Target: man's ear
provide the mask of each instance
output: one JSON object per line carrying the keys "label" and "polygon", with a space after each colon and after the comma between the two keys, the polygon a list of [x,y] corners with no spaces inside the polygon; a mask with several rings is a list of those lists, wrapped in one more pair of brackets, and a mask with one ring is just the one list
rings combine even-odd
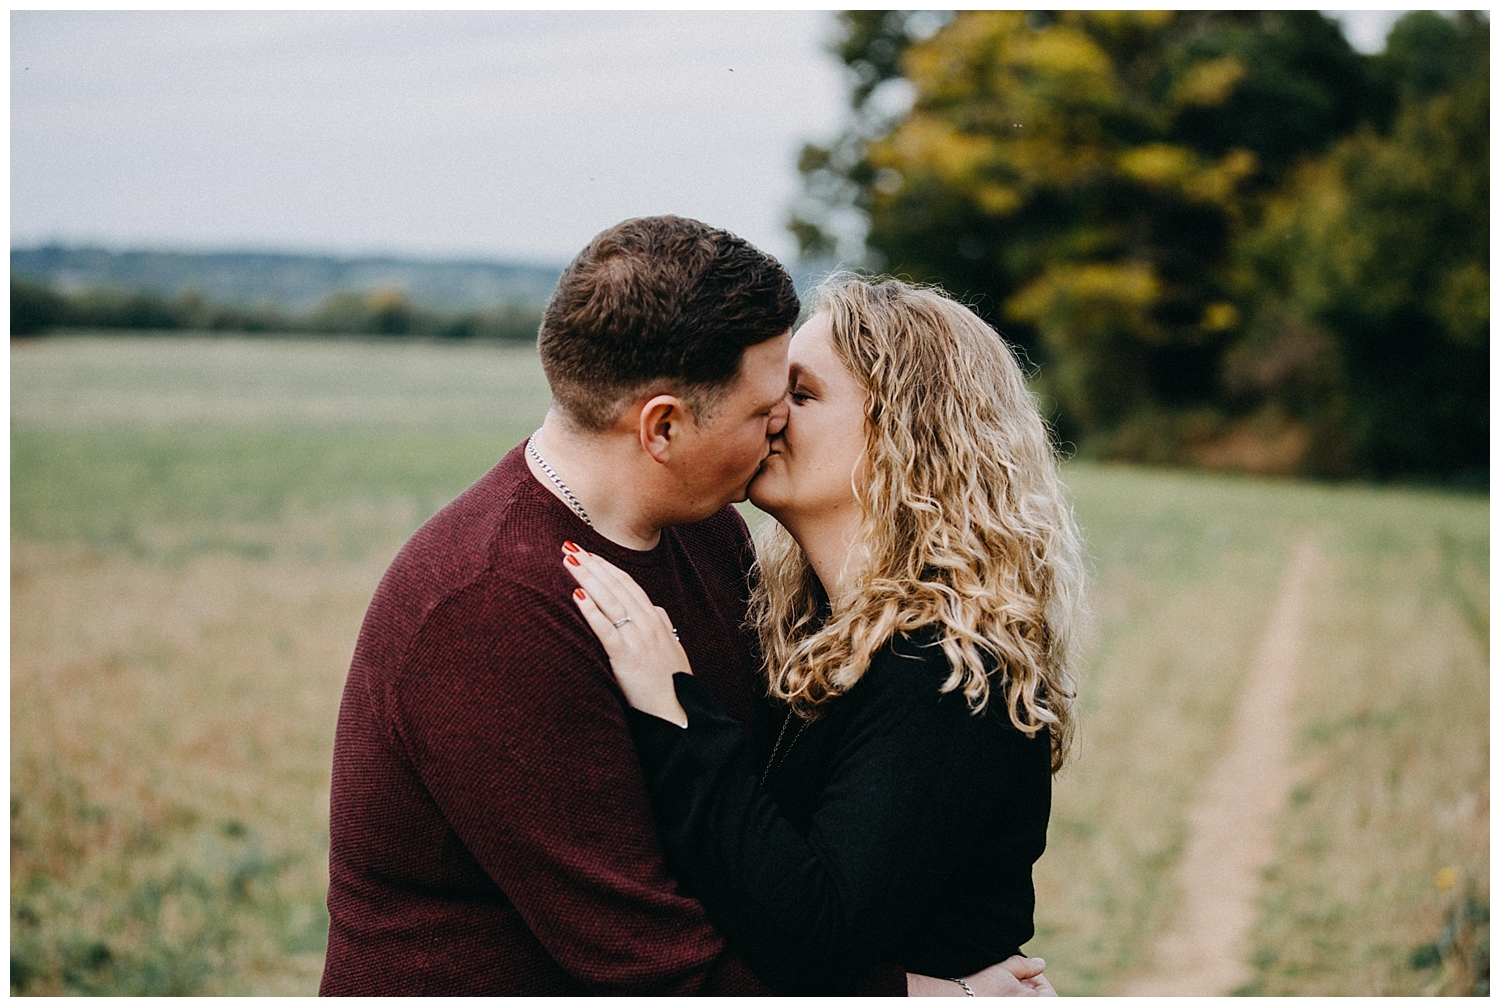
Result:
{"label": "man's ear", "polygon": [[639,414],[639,437],[643,448],[657,463],[665,463],[669,461],[674,442],[680,437],[689,414],[682,400],[674,395],[662,394],[653,397],[645,402]]}

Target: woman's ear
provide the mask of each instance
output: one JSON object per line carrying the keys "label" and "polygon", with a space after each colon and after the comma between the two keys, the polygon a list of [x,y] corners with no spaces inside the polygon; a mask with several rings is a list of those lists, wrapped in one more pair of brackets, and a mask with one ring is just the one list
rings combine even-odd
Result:
{"label": "woman's ear", "polygon": [[688,415],[684,403],[676,395],[662,394],[653,397],[645,402],[639,414],[639,436],[642,447],[656,462],[664,464],[669,461],[674,442],[682,433],[682,427]]}

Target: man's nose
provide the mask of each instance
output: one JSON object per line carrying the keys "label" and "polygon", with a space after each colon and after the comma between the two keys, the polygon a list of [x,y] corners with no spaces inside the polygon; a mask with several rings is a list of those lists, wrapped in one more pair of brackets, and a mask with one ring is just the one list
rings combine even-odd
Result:
{"label": "man's nose", "polygon": [[779,436],[786,426],[789,418],[789,397],[784,397],[772,410],[768,421],[767,436],[772,437]]}

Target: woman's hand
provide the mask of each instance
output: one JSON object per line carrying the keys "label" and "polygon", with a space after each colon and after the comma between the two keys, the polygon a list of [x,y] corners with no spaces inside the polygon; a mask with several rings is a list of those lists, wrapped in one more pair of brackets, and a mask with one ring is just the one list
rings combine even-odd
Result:
{"label": "woman's hand", "polygon": [[[1040,958],[1026,958],[1019,955],[1014,956],[963,979],[976,996],[1058,996],[1049,982],[1042,974],[1046,962]],[[953,980],[908,973],[908,996],[918,997],[935,996],[966,996],[970,995],[960,984]]]}
{"label": "woman's hand", "polygon": [[675,694],[671,676],[678,672],[691,674],[691,668],[665,611],[654,605],[632,577],[600,558],[567,541],[563,547],[563,564],[581,586],[573,592],[573,598],[594,633],[602,643],[627,702],[636,709],[686,728],[688,719]]}

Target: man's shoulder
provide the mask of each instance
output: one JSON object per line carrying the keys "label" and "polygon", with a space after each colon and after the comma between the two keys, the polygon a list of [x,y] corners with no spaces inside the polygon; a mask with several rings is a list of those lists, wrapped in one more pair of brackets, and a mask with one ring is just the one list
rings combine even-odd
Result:
{"label": "man's shoulder", "polygon": [[564,532],[551,526],[557,522],[540,494],[534,492],[519,446],[414,532],[392,561],[378,587],[367,615],[364,635],[382,641],[383,664],[398,657],[438,610],[455,611],[497,596],[522,597],[551,591],[557,579],[554,554]]}
{"label": "man's shoulder", "polygon": [[452,700],[478,690],[491,696],[568,695],[569,702],[614,700],[606,694],[611,683],[603,655],[570,597],[575,585],[561,563],[563,539],[580,535],[565,510],[529,476],[523,458],[509,456],[430,520],[408,542],[385,575],[367,614],[352,669],[376,696],[384,714],[400,724],[409,745],[426,736],[409,721],[417,708],[439,710],[444,723],[466,704]]}
{"label": "man's shoulder", "polygon": [[512,522],[518,496],[524,485],[518,477],[517,467],[524,474],[524,463],[517,465],[519,447],[511,452],[416,530],[394,558],[384,578],[387,583],[395,581],[424,594],[443,594],[465,584],[491,565],[496,546]]}

